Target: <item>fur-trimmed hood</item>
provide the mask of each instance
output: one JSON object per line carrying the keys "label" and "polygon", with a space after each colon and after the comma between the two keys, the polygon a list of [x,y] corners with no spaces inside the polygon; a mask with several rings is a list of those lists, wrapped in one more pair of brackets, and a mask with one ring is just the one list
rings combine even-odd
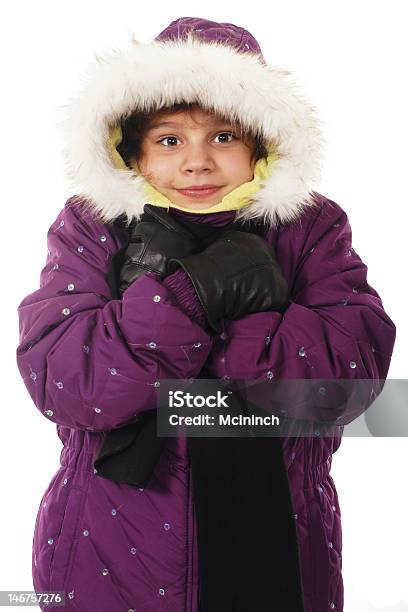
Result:
{"label": "fur-trimmed hood", "polygon": [[289,72],[272,67],[265,62],[258,44],[249,32],[232,24],[217,23],[198,18],[181,18],[171,23],[152,43],[144,44],[134,39],[122,48],[116,48],[96,57],[96,61],[86,70],[80,91],[61,107],[62,119],[57,123],[63,139],[63,151],[69,183],[76,193],[89,202],[91,209],[106,223],[125,213],[128,219],[140,216],[147,201],[145,194],[146,180],[133,169],[119,169],[112,154],[110,135],[113,127],[136,110],[151,111],[182,101],[200,103],[204,109],[226,115],[233,121],[239,120],[243,126],[263,136],[267,149],[277,154],[278,158],[272,157],[273,167],[249,203],[237,212],[237,219],[262,217],[268,225],[293,221],[303,209],[314,202],[313,192],[320,178],[323,139],[314,107],[297,93],[295,85],[288,80]]}

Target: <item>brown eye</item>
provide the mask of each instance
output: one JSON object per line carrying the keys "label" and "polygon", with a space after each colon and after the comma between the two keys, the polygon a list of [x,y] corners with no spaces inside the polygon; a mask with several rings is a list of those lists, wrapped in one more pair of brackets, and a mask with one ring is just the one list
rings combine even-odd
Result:
{"label": "brown eye", "polygon": [[160,143],[164,141],[165,140],[171,140],[169,139],[177,140],[177,137],[171,136],[167,136],[169,137],[165,137],[158,141]]}
{"label": "brown eye", "polygon": [[[231,132],[222,132],[218,134],[217,134],[215,138],[217,138],[219,136],[223,136],[225,135],[230,136],[235,139],[236,138],[234,134]],[[226,143],[231,142],[233,141],[231,139],[230,141],[226,141]]]}

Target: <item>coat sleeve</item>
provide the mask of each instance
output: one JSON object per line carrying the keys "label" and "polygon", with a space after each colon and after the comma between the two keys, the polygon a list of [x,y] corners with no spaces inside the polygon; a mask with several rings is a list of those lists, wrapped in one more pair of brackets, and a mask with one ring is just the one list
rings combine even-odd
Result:
{"label": "coat sleeve", "polygon": [[112,298],[107,279],[111,257],[123,246],[107,225],[95,221],[81,201],[70,198],[47,233],[48,253],[46,263],[40,274],[40,287],[22,300],[18,307],[19,325],[19,343],[16,354],[19,371],[34,403],[44,416],[57,424],[73,428],[101,431],[117,428],[131,421],[139,412],[156,407],[156,395],[160,379],[195,378],[202,368],[211,349],[211,338],[199,324],[180,306],[171,290],[158,280],[154,273],[148,273],[129,286],[120,300]]}
{"label": "coat sleeve", "polygon": [[[380,296],[367,281],[367,267],[352,246],[352,232],[347,215],[337,203],[322,197],[319,210],[294,228],[285,229],[277,239],[276,253],[290,291],[290,302],[284,313],[272,312],[253,313],[235,321],[225,321],[226,337],[230,339],[225,348],[225,363],[231,364],[230,378],[271,381],[270,392],[282,399],[278,403],[289,417],[320,419],[323,412],[332,423],[337,419],[338,424],[346,424],[354,419],[370,405],[374,397],[367,397],[367,391],[372,392],[372,385],[360,383],[361,378],[376,382],[374,394],[380,393],[389,368],[396,334],[395,325],[385,311]],[[309,401],[291,403],[289,394],[293,393],[299,401],[299,392],[311,391],[315,388],[312,382],[302,385],[294,382],[279,384],[280,379],[319,379],[323,382],[332,379],[343,379],[343,385],[333,385],[325,398],[318,395]],[[250,356],[245,373],[239,366],[238,354]],[[267,387],[263,385],[262,397],[268,401]],[[328,413],[331,405],[336,411],[335,416]],[[319,386],[318,391],[326,391]]]}
{"label": "coat sleeve", "polygon": [[163,280],[163,284],[170,289],[177,302],[183,309],[189,317],[196,321],[201,327],[205,328],[208,333],[212,333],[212,329],[208,322],[205,312],[198,298],[191,280],[183,268],[179,268]]}

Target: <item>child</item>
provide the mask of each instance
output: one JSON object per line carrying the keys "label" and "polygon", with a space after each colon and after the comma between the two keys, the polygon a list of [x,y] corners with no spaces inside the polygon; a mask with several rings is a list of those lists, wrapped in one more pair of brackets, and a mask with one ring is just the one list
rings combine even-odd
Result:
{"label": "child", "polygon": [[[229,516],[221,515],[217,526],[215,489],[194,488],[193,475],[205,478],[206,465],[183,437],[167,438],[148,487],[136,487],[99,476],[93,462],[108,434],[153,411],[160,379],[199,378],[204,368],[217,379],[386,379],[395,338],[395,328],[375,290],[367,283],[367,268],[353,248],[348,216],[338,204],[311,190],[319,176],[321,133],[313,110],[287,80],[287,73],[267,66],[256,41],[245,28],[186,16],[173,22],[149,45],[133,42],[131,48],[99,59],[79,95],[68,105],[64,128],[69,175],[78,194],[69,198],[48,232],[48,255],[38,289],[19,304],[20,340],[17,352],[18,369],[37,408],[53,423],[62,442],[61,465],[44,494],[38,511],[33,542],[33,580],[36,591],[66,591],[66,611],[98,612],[272,612],[322,612],[343,610],[340,509],[329,467],[342,437],[282,437],[281,446],[271,445],[271,462],[250,455],[235,457],[243,470],[246,458],[257,471],[230,482],[232,492],[218,490],[224,504],[235,503]],[[265,473],[265,492],[277,473],[281,476],[275,498],[265,496],[265,507],[251,494]],[[219,555],[210,531],[197,540],[197,509],[200,529],[209,525],[204,509],[214,513]],[[284,493],[279,448],[290,488],[293,514]],[[284,551],[292,549],[296,532],[302,583],[297,578],[296,557]],[[214,189],[198,194],[187,187],[215,185]],[[259,516],[261,537],[254,543],[255,528],[253,517]],[[113,276],[122,290],[115,297]],[[254,570],[248,577],[243,570],[251,564]],[[353,418],[345,412],[339,425]]]}

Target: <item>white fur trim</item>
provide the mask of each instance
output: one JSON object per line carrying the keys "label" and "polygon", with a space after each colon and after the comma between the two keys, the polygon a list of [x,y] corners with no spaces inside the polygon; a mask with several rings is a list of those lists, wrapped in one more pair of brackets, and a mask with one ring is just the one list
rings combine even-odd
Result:
{"label": "white fur trim", "polygon": [[262,187],[249,204],[238,211],[237,217],[243,219],[262,217],[267,224],[275,225],[276,221],[286,222],[294,220],[304,208],[313,202],[312,190],[316,187],[321,175],[321,152],[324,141],[313,106],[298,94],[294,85],[287,78],[291,73],[263,64],[258,55],[242,53],[220,41],[203,41],[189,34],[185,40],[157,41],[145,45],[133,39],[123,50],[116,48],[96,57],[96,61],[89,66],[80,91],[59,109],[63,116],[57,127],[63,134],[63,154],[67,164],[66,173],[70,185],[79,196],[85,199],[103,222],[109,222],[124,212],[129,218],[141,216],[146,199],[143,190],[144,178],[135,174],[132,170],[120,170],[114,165],[107,147],[109,126],[119,122],[122,116],[128,116],[135,110],[151,110],[180,101],[200,101],[203,107],[240,120],[244,126],[260,131],[266,140],[275,143],[280,159],[274,162],[271,176],[263,182]]}

